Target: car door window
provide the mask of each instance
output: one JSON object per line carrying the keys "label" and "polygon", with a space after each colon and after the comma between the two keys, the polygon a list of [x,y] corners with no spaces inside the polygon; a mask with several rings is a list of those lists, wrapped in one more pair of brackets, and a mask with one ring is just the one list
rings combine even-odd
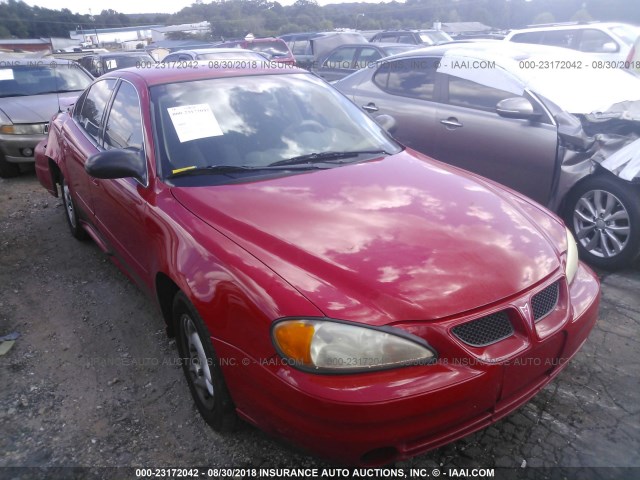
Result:
{"label": "car door window", "polygon": [[549,45],[567,48],[574,48],[575,42],[575,38],[579,30],[555,30],[545,32],[543,42],[544,44]]}
{"label": "car door window", "polygon": [[82,107],[76,119],[87,134],[90,137],[98,144],[99,140],[103,114],[109,99],[116,83],[116,79],[108,79],[94,83],[91,87],[83,102]]}
{"label": "car door window", "polygon": [[397,34],[391,33],[393,34],[382,34],[378,36],[374,39],[374,41],[379,42],[388,42],[397,43]]}
{"label": "car door window", "polygon": [[356,69],[366,68],[374,64],[374,62],[383,57],[378,50],[373,48],[366,47],[361,49],[359,55],[358,60],[355,65]]}
{"label": "car door window", "polygon": [[397,43],[414,44],[416,43],[416,41],[412,34],[400,34],[395,40]]}
{"label": "car door window", "polygon": [[112,149],[125,148],[134,149],[140,151],[143,149],[143,143],[142,122],[139,97],[136,90],[130,83],[123,81],[117,91],[107,118],[104,137],[104,145],[105,149]]}
{"label": "car door window", "polygon": [[307,40],[298,40],[293,43],[293,45],[289,45],[294,55],[304,55],[307,51],[309,43],[309,41]]}
{"label": "car door window", "polygon": [[538,44],[542,43],[543,37],[544,32],[536,31],[538,32],[527,32],[514,35],[511,39],[511,41],[521,43],[527,43]]}
{"label": "car door window", "polygon": [[513,93],[484,85],[468,80],[457,77],[448,76],[448,103],[452,105],[488,111],[495,111],[496,104],[503,99],[515,97]]}
{"label": "car door window", "polygon": [[434,58],[411,58],[388,62],[384,62],[374,75],[373,81],[379,87],[390,94],[426,100],[433,100],[435,95],[435,88],[436,72],[438,65],[438,59]]}
{"label": "car door window", "polygon": [[599,30],[593,29],[586,29],[582,31],[580,41],[578,47],[579,50],[584,52],[601,53],[608,52],[604,47],[607,44],[612,44],[618,47],[617,43],[605,33]]}
{"label": "car door window", "polygon": [[326,68],[337,69],[348,69],[352,68],[352,64],[354,60],[355,54],[357,49],[354,47],[348,47],[344,48],[339,49],[329,56],[324,65]]}

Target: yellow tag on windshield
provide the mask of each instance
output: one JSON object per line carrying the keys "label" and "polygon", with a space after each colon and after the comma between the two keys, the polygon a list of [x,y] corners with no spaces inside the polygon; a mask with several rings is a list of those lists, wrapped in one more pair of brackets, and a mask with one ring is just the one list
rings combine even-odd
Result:
{"label": "yellow tag on windshield", "polygon": [[175,174],[180,173],[184,171],[191,170],[196,168],[196,166],[188,166],[190,167],[186,167],[172,170],[172,174]]}

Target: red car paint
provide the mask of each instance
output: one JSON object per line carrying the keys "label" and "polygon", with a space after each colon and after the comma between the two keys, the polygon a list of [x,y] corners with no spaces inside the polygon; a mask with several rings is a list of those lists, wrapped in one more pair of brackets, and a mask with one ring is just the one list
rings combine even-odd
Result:
{"label": "red car paint", "polygon": [[[238,414],[244,419],[313,452],[342,463],[375,465],[412,456],[452,441],[491,424],[527,401],[559,373],[584,342],[596,321],[600,288],[595,274],[582,263],[570,286],[564,273],[567,245],[564,226],[554,215],[520,195],[484,179],[430,159],[411,150],[357,164],[265,180],[201,187],[171,187],[157,175],[148,86],[200,78],[262,74],[266,71],[207,70],[182,71],[170,70],[119,71],[106,76],[125,79],[135,86],[141,100],[148,173],[148,186],[130,179],[104,180],[89,177],[81,167],[96,149],[67,112],[52,120],[48,141],[36,149],[36,168],[41,184],[57,196],[58,169],[69,183],[85,229],[116,264],[168,312],[163,286],[169,280],[188,297],[207,324]],[[374,326],[394,326],[426,340],[439,354],[437,363],[355,374],[325,375],[303,372],[291,366],[276,353],[269,331],[274,320],[290,317],[327,317]],[[451,333],[456,326],[501,310],[507,311],[515,333],[487,347],[470,347]],[[546,317],[535,324],[532,315],[532,296],[558,281],[558,303]],[[272,75],[288,75],[291,71],[273,71]]]}

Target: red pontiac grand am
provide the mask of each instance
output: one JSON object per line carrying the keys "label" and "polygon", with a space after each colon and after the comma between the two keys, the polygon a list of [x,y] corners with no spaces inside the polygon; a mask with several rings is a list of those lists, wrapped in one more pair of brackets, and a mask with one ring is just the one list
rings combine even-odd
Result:
{"label": "red pontiac grand am", "polygon": [[600,285],[591,270],[578,261],[574,240],[557,217],[524,197],[490,181],[436,161],[401,146],[346,98],[314,75],[299,69],[203,69],[121,70],[100,77],[79,98],[73,108],[53,118],[47,139],[37,148],[37,173],[41,183],[54,195],[62,194],[70,231],[76,238],[91,237],[133,281],[157,300],[170,334],[176,334],[179,353],[193,398],[204,419],[216,430],[231,429],[238,417],[324,457],[347,464],[378,465],[406,458],[452,441],[491,424],[527,401],[558,374],[583,343],[596,322]]}

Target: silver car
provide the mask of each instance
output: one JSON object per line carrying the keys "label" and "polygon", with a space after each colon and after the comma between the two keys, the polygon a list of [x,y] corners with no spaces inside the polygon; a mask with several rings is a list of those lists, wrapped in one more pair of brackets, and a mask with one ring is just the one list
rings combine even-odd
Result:
{"label": "silver car", "polygon": [[511,187],[561,214],[575,234],[582,257],[595,266],[612,269],[626,266],[637,257],[640,249],[640,78],[620,69],[599,68],[599,59],[565,49],[497,41],[481,41],[449,44],[415,50],[386,59],[373,68],[361,70],[335,83],[336,87],[362,108],[375,116],[393,116],[392,134],[405,145],[435,158],[477,173]]}
{"label": "silver car", "polygon": [[20,173],[19,164],[34,162],[34,148],[44,138],[50,118],[57,112],[74,102],[79,95],[93,80],[90,74],[77,64],[68,60],[28,57],[0,56],[0,177],[5,178],[16,176]]}

